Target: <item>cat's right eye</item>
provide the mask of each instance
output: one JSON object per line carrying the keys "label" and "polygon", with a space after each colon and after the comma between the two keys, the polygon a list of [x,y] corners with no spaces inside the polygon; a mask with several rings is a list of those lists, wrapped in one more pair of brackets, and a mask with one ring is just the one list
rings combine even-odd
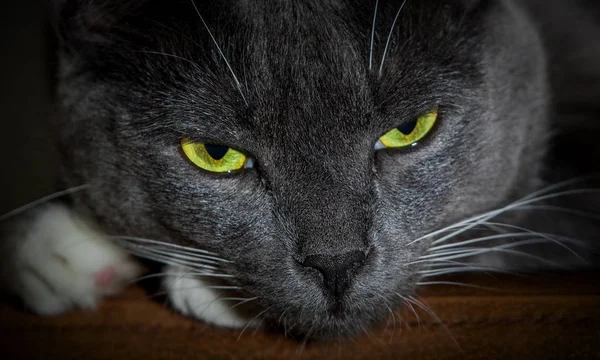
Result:
{"label": "cat's right eye", "polygon": [[253,160],[242,152],[227,146],[205,143],[194,142],[184,137],[181,141],[181,147],[184,154],[193,164],[206,171],[220,173],[226,173],[246,168],[253,168]]}
{"label": "cat's right eye", "polygon": [[379,138],[379,139],[375,145],[375,150],[379,150],[389,148],[403,148],[415,145],[421,140],[433,129],[438,117],[438,110],[436,108],[422,115],[412,121],[411,121],[391,130]]}

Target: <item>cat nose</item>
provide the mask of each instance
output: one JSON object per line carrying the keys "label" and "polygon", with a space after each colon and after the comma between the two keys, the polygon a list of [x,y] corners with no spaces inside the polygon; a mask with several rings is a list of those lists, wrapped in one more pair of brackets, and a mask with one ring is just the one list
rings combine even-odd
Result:
{"label": "cat nose", "polygon": [[337,298],[340,298],[350,285],[351,272],[356,270],[362,266],[366,257],[365,253],[361,251],[352,251],[339,255],[310,255],[306,257],[303,266],[316,269],[322,274],[325,289]]}

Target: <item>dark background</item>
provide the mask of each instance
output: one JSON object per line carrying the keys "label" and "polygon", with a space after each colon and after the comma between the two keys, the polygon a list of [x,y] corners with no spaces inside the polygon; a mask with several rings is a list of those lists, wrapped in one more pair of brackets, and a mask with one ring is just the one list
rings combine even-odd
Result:
{"label": "dark background", "polygon": [[47,128],[51,112],[50,96],[51,92],[48,77],[46,38],[50,33],[45,21],[45,0],[0,0],[0,43],[2,47],[0,54],[0,138],[0,169],[1,173],[0,214],[57,190],[53,185],[56,172],[56,167]]}

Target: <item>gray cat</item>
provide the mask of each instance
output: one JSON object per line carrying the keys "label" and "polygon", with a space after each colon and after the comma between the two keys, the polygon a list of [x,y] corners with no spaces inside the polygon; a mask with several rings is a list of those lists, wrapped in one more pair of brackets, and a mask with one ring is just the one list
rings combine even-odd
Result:
{"label": "gray cat", "polygon": [[94,307],[100,299],[139,275],[140,268],[126,253],[167,264],[162,275],[171,304],[179,311],[217,325],[236,327],[259,326],[282,328],[288,335],[319,339],[356,334],[386,316],[390,309],[412,301],[414,289],[439,275],[470,270],[531,270],[557,267],[571,269],[593,266],[599,236],[597,186],[586,175],[598,170],[599,53],[598,11],[592,3],[499,0],[319,1],[169,1],[65,0],[51,4],[58,37],[56,143],[62,157],[64,187],[70,189],[69,203],[56,201],[4,219],[3,276],[7,287],[37,313],[56,314],[74,307]]}

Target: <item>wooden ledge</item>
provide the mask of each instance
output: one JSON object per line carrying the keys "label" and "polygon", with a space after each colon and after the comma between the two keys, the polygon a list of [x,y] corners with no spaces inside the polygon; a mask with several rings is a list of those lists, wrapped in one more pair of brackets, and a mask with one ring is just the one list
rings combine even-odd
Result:
{"label": "wooden ledge", "polygon": [[430,286],[420,290],[421,298],[444,323],[417,307],[415,315],[409,308],[398,309],[392,319],[359,338],[305,345],[278,335],[252,329],[244,331],[214,328],[181,316],[159,302],[151,300],[141,288],[131,288],[120,296],[107,300],[95,311],[77,311],[57,317],[45,318],[14,309],[5,302],[0,303],[0,343],[5,359],[201,359],[206,358],[235,359],[239,358],[260,359],[304,358],[375,359],[379,358],[434,359],[548,359],[553,358],[600,359],[600,273],[517,277],[494,277],[480,276],[447,278],[442,281],[476,284],[493,290],[445,285]]}

